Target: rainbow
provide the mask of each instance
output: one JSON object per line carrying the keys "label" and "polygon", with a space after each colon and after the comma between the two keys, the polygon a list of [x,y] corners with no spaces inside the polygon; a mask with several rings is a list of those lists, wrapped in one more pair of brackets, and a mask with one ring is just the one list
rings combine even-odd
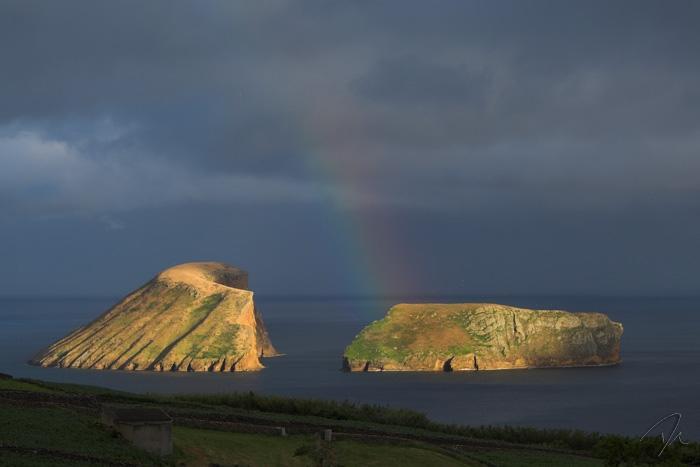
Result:
{"label": "rainbow", "polygon": [[[352,163],[352,157],[335,159],[319,148],[326,148],[332,145],[323,144],[325,134],[338,134],[342,129],[328,127],[332,120],[326,116],[310,123],[304,132],[307,151],[304,160],[307,171],[316,180],[324,181],[324,200],[329,221],[335,230],[342,245],[346,263],[354,278],[353,290],[358,290],[361,295],[369,297],[386,297],[419,292],[419,283],[416,279],[416,268],[406,263],[411,251],[402,244],[402,236],[380,210],[370,207],[364,208],[358,207],[348,194],[332,188],[347,186],[362,186],[363,177],[359,170],[361,166]],[[347,143],[343,149],[359,155],[363,149],[359,143],[351,143],[351,148]]]}

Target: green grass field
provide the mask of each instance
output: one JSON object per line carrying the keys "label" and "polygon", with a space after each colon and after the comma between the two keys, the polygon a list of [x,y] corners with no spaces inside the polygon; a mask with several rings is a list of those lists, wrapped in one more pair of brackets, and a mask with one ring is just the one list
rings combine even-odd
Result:
{"label": "green grass field", "polygon": [[510,467],[542,467],[551,466],[586,467],[601,466],[605,464],[601,459],[593,459],[581,457],[551,454],[542,455],[541,453],[501,450],[491,450],[487,451],[477,451],[469,454],[473,458],[491,463],[499,466]]}
{"label": "green grass field", "polygon": [[[29,466],[142,465],[227,466],[446,466],[556,466],[649,465],[662,461],[669,465],[686,465],[696,459],[697,444],[688,447],[684,454],[676,449],[667,459],[657,459],[651,454],[656,447],[652,445],[644,452],[630,440],[619,437],[603,437],[563,431],[549,431],[521,428],[452,428],[454,432],[465,431],[479,436],[461,437],[449,432],[451,427],[432,424],[438,429],[430,431],[431,422],[408,411],[329,402],[249,395],[169,397],[131,394],[101,388],[23,380],[0,379],[0,465]],[[214,420],[228,419],[266,426],[285,426],[291,434],[285,437],[179,425],[173,427],[174,454],[167,458],[159,458],[137,449],[99,422],[96,408],[46,402],[58,396],[90,396],[103,402],[161,407],[175,417],[183,416]],[[340,437],[331,443],[321,443],[314,430],[331,427]],[[580,455],[555,452],[554,447],[567,448],[567,444],[589,446],[578,450]],[[597,437],[605,441],[602,446],[591,444]],[[30,397],[17,399],[17,391]],[[676,462],[682,453],[686,464]],[[605,463],[605,457],[619,461]],[[633,459],[645,459],[643,465]],[[408,425],[399,424],[404,418]]]}
{"label": "green grass field", "polygon": [[[217,464],[228,465],[234,463],[253,466],[312,466],[316,464],[310,456],[294,454],[298,449],[305,446],[313,447],[317,439],[313,436],[301,436],[275,437],[252,434],[234,433],[178,427],[175,431],[175,443],[178,447],[177,459],[189,465],[204,465]],[[414,447],[373,444],[342,440],[332,443],[333,456],[337,465],[350,466],[382,466],[393,465],[409,467],[418,467],[435,465],[448,467],[480,464],[457,460],[436,451],[428,446],[422,447]]]}
{"label": "green grass field", "polygon": [[133,447],[123,439],[114,436],[97,421],[96,417],[83,414],[64,408],[47,408],[17,407],[0,404],[0,438],[3,446],[12,446],[22,448],[51,450],[59,452],[56,456],[38,454],[16,453],[0,449],[0,465],[13,465],[25,459],[28,465],[56,465],[66,461],[70,465],[82,464],[94,466],[95,462],[82,462],[78,460],[63,460],[59,457],[61,453],[72,454],[93,458],[139,465],[158,465],[162,461]]}

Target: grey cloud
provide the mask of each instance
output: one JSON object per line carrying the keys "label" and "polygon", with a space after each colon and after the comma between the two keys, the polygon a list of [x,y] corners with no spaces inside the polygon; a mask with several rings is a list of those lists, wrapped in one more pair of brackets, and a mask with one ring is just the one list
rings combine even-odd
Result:
{"label": "grey cloud", "polygon": [[[104,211],[123,211],[138,208],[149,208],[181,202],[248,202],[252,201],[281,203],[314,201],[322,197],[323,190],[317,185],[272,176],[262,177],[211,172],[195,172],[162,157],[151,157],[147,154],[128,154],[104,151],[96,158],[85,152],[95,144],[86,144],[82,148],[69,142],[47,138],[36,132],[22,132],[15,135],[0,137],[0,164],[4,168],[0,175],[0,196],[14,201],[16,208],[42,214],[67,214],[72,212],[98,214]],[[102,216],[102,220],[110,218]]]}
{"label": "grey cloud", "polygon": [[464,66],[452,66],[439,63],[426,62],[421,57],[408,56],[399,57],[381,60],[375,64],[368,74],[362,77],[356,84],[358,91],[368,99],[391,105],[407,104],[416,106],[411,111],[420,111],[422,107],[466,107],[473,112],[483,112],[486,99],[491,93],[489,88],[492,81],[486,73],[470,70]]}
{"label": "grey cloud", "polygon": [[[143,165],[150,159],[182,168],[182,177],[267,177],[306,186],[316,183],[305,162],[311,155],[333,166],[354,168],[341,177],[339,190],[354,198],[386,199],[390,205],[403,197],[406,203],[446,205],[439,192],[459,193],[464,180],[510,182],[512,192],[545,184],[549,175],[576,171],[582,185],[609,186],[597,180],[605,173],[619,174],[619,165],[654,166],[691,157],[699,117],[698,64],[692,59],[700,41],[691,18],[698,15],[693,2],[662,6],[657,2],[589,2],[565,7],[559,2],[446,2],[440,9],[409,2],[398,8],[389,3],[261,2],[254,5],[208,2],[200,5],[129,2],[99,6],[89,2],[71,2],[69,6],[10,1],[0,20],[0,46],[5,61],[0,119],[13,128],[39,128],[54,139],[76,145],[77,133],[96,130],[91,120],[109,120],[132,131],[111,143],[88,148],[89,159],[109,159],[114,146],[139,154]],[[598,171],[577,170],[582,147],[596,154]],[[387,177],[398,172],[406,180],[423,180],[409,196]],[[684,147],[662,154],[648,150],[674,138]],[[449,170],[452,188],[429,175]],[[632,192],[608,192],[611,197],[637,196]],[[527,178],[518,178],[518,167],[526,167]],[[653,188],[643,176],[639,187]],[[541,149],[557,146],[556,154]],[[507,147],[508,155],[495,156]]]}
{"label": "grey cloud", "polygon": [[112,231],[116,231],[123,230],[127,227],[123,222],[111,216],[105,215],[100,216],[100,221],[104,224],[106,229]]}
{"label": "grey cloud", "polygon": [[[102,230],[127,225],[119,234],[139,239],[138,219],[149,212],[162,222],[181,206],[201,206],[200,223],[223,205],[232,212],[259,208],[277,213],[276,230],[297,225],[298,215],[307,220],[309,249],[325,227],[322,220],[328,206],[361,219],[382,219],[379,230],[397,231],[420,266],[462,271],[453,251],[464,251],[463,237],[484,253],[474,254],[488,268],[489,254],[507,262],[507,253],[534,264],[543,258],[529,255],[532,242],[582,266],[581,278],[593,275],[588,257],[605,259],[643,226],[651,226],[642,244],[659,263],[691,245],[689,239],[697,228],[700,126],[700,4],[693,1],[451,1],[439,3],[371,1],[148,2],[128,1],[96,4],[90,1],[53,2],[5,1],[0,8],[0,219],[7,223],[88,215]],[[586,235],[571,234],[589,229],[599,243],[584,247],[577,261],[572,241],[537,240],[541,224],[586,244]],[[683,227],[673,248],[654,247],[654,240],[674,216]],[[266,226],[261,219],[240,241],[251,252]],[[525,235],[503,250],[505,239],[512,218]],[[421,253],[427,235],[444,238],[444,243]],[[623,271],[611,267],[596,280],[599,285]],[[692,262],[692,254],[673,263],[685,271]],[[269,238],[267,246],[279,252],[288,244]],[[327,264],[318,258],[318,271],[335,266],[330,255]],[[542,265],[541,281],[556,281]],[[581,219],[561,226],[572,212]],[[377,247],[377,261],[391,263]],[[600,232],[623,232],[606,237]]]}

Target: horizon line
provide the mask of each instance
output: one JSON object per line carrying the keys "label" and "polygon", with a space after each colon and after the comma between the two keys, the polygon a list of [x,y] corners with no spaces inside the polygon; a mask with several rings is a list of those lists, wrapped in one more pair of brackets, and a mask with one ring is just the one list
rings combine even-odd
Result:
{"label": "horizon line", "polygon": [[[441,293],[432,292],[377,294],[356,294],[348,293],[326,294],[300,293],[295,294],[285,293],[265,293],[255,292],[255,296],[260,299],[269,300],[372,300],[441,299],[478,298],[577,298],[600,299],[700,299],[700,292],[686,293],[598,293],[594,292],[588,293],[571,293],[567,292],[547,293]],[[8,294],[0,293],[0,300],[21,299],[56,299],[60,300],[81,299],[121,299],[127,294],[90,294],[70,293]]]}

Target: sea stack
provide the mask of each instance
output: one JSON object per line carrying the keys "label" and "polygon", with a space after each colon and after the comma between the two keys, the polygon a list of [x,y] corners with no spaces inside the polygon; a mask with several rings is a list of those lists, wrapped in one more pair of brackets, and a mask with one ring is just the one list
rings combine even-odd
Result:
{"label": "sea stack", "polygon": [[599,313],[577,313],[549,310],[534,310],[494,304],[465,303],[461,304],[402,304],[392,307],[384,318],[365,327],[344,352],[343,366],[346,371],[463,371],[553,367],[598,366],[620,363],[620,341],[624,326]]}
{"label": "sea stack", "polygon": [[130,294],[95,320],[58,341],[35,356],[31,363],[47,367],[129,370],[179,371],[247,371],[263,369],[260,358],[278,355],[270,341],[261,316],[255,307],[252,291],[248,290],[248,274],[243,270],[218,262],[197,262],[183,264],[164,270],[149,282]]}

